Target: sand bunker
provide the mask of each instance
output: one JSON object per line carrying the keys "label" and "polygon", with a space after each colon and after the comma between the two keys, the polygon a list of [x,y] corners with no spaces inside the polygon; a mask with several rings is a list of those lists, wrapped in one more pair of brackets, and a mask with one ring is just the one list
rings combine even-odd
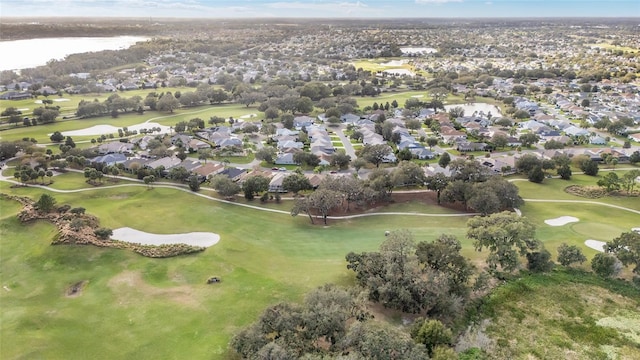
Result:
{"label": "sand bunker", "polygon": [[590,248],[601,252],[604,252],[604,245],[607,244],[603,241],[601,241],[589,239],[585,241],[585,245]]}
{"label": "sand bunker", "polygon": [[242,119],[252,118],[258,115],[254,113],[251,114],[248,114],[240,116],[241,120]]}
{"label": "sand bunker", "polygon": [[197,232],[177,234],[153,234],[140,231],[131,228],[125,227],[113,230],[112,238],[118,240],[126,242],[137,243],[144,245],[158,245],[181,244],[185,244],[193,246],[208,247],[215,245],[220,240],[220,236],[218,234],[207,232]]}
{"label": "sand bunker", "polygon": [[635,228],[630,229],[635,232],[640,233],[640,227],[637,227]]}
{"label": "sand bunker", "polygon": [[571,216],[562,216],[560,217],[543,221],[548,225],[553,226],[562,226],[568,224],[568,223],[577,222],[579,221],[579,219]]}
{"label": "sand bunker", "polygon": [[382,66],[400,66],[404,64],[406,62],[403,60],[391,60],[391,61],[384,63],[379,64]]}
{"label": "sand bunker", "polygon": [[[111,125],[98,125],[87,128],[78,130],[67,131],[61,133],[64,136],[87,136],[100,135],[117,134],[119,128]],[[169,133],[171,127],[151,122],[147,123],[143,123],[130,126],[127,127],[129,131],[136,131],[140,132],[141,129],[145,129],[150,130],[151,128],[158,127],[161,129],[160,133]]]}

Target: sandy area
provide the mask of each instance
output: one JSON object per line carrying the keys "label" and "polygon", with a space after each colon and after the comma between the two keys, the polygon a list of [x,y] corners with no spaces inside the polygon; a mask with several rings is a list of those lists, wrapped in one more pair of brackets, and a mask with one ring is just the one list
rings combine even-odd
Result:
{"label": "sandy area", "polygon": [[585,245],[590,248],[601,252],[604,252],[604,245],[607,244],[603,241],[601,241],[589,239],[585,241]]}
{"label": "sandy area", "polygon": [[410,97],[415,98],[421,98],[425,96],[423,95],[413,95]]}
{"label": "sandy area", "polygon": [[250,118],[252,118],[258,115],[254,113],[251,114],[248,114],[240,116],[240,118],[245,119]]}
{"label": "sandy area", "polygon": [[176,244],[180,243],[194,246],[209,247],[214,245],[220,240],[220,236],[218,234],[206,232],[197,232],[177,234],[153,234],[140,231],[127,227],[126,227],[113,230],[112,238],[118,240],[128,242],[137,243],[145,245],[155,245]]}
{"label": "sandy area", "polygon": [[64,98],[59,98],[57,99],[52,100],[55,102],[66,102],[70,101],[70,99]]}
{"label": "sandy area", "polygon": [[568,223],[577,222],[579,221],[579,219],[571,216],[562,216],[560,217],[543,221],[548,225],[553,226],[562,226],[568,224]]}
{"label": "sandy area", "polygon": [[404,64],[406,62],[403,60],[394,60],[384,63],[379,64],[382,66],[400,66]]}
{"label": "sandy area", "polygon": [[[117,134],[119,128],[111,125],[96,125],[91,127],[83,129],[62,132],[62,136],[87,136],[100,135]],[[169,133],[171,127],[151,122],[148,123],[144,123],[128,126],[128,130],[131,131],[135,130],[139,132],[142,129],[150,129],[154,127],[161,127],[161,133]]]}
{"label": "sandy area", "polygon": [[640,227],[635,227],[637,228],[633,228],[631,229],[632,231],[640,233]]}

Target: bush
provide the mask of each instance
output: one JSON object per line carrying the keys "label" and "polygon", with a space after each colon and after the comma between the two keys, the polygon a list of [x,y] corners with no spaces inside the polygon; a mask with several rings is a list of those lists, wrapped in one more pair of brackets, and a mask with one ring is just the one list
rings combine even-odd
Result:
{"label": "bush", "polygon": [[591,264],[592,270],[598,275],[602,277],[611,277],[615,276],[619,274],[622,268],[622,264],[615,256],[608,254],[602,253],[598,253],[593,257]]}
{"label": "bush", "polygon": [[554,264],[551,260],[551,255],[548,250],[543,250],[535,252],[527,253],[526,255],[528,263],[527,267],[530,271],[539,273],[552,271]]}
{"label": "bush", "polygon": [[94,231],[94,234],[99,238],[103,240],[109,239],[112,234],[113,236],[113,232],[111,229],[105,228],[99,228]]}

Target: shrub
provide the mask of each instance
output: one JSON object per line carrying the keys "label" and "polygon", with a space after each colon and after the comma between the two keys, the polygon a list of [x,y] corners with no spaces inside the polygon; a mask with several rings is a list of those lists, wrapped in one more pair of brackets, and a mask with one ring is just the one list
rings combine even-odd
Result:
{"label": "shrub", "polygon": [[94,234],[99,238],[103,240],[104,240],[108,239],[112,234],[113,236],[113,232],[111,229],[105,228],[99,228],[94,231]]}

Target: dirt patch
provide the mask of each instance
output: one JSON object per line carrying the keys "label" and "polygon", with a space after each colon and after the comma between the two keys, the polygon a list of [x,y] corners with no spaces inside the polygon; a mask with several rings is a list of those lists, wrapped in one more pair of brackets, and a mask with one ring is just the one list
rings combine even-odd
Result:
{"label": "dirt patch", "polygon": [[83,280],[73,284],[67,288],[65,293],[66,297],[72,298],[79,297],[82,293],[85,287],[88,283],[88,280]]}
{"label": "dirt patch", "polygon": [[116,296],[120,305],[132,305],[140,301],[144,302],[154,300],[171,301],[180,305],[196,308],[202,305],[195,295],[192,287],[185,285],[164,288],[153,286],[145,282],[140,272],[136,271],[124,271],[109,280],[108,285]]}

